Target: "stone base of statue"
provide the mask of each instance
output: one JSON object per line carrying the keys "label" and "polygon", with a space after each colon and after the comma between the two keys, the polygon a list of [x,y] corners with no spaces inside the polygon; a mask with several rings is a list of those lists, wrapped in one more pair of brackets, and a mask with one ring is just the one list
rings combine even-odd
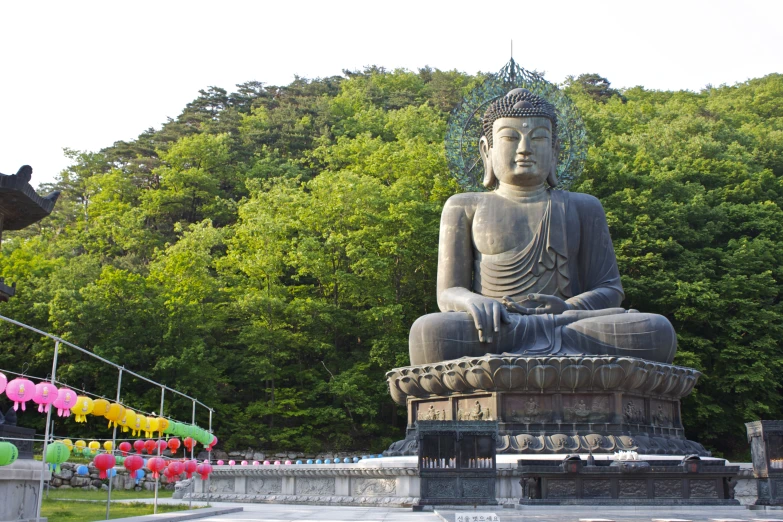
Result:
{"label": "stone base of statue", "polygon": [[514,354],[488,355],[481,357],[463,358],[435,364],[398,368],[386,373],[391,396],[399,404],[408,406],[408,436],[390,447],[385,454],[389,456],[416,455],[415,427],[418,420],[497,420],[499,424],[498,454],[612,453],[620,451],[632,451],[646,455],[688,455],[711,456],[703,446],[685,438],[680,412],[680,399],[690,393],[701,374],[693,369],[639,359],[604,356],[522,356]]}

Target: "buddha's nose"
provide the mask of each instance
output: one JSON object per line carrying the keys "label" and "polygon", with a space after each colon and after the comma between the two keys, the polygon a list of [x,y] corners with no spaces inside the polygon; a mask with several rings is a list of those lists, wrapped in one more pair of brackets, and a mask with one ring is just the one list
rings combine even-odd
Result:
{"label": "buddha's nose", "polygon": [[519,141],[518,147],[516,153],[527,156],[531,154],[532,152],[530,145],[530,140],[528,136],[522,135]]}

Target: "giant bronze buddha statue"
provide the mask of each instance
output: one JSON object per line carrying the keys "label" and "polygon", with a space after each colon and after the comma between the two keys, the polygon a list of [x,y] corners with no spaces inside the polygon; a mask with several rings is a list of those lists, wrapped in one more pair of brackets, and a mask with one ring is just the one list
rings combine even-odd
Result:
{"label": "giant bronze buddha statue", "polygon": [[605,214],[599,201],[591,195],[556,190],[557,117],[551,103],[519,88],[491,103],[484,116],[479,148],[484,164],[484,185],[492,191],[456,194],[444,206],[440,228],[437,297],[441,312],[420,317],[411,328],[409,345],[411,366],[391,369],[386,375],[392,400],[407,407],[408,418],[406,438],[391,445],[386,455],[412,455],[418,451],[418,426],[421,422],[474,421],[473,409],[480,408],[482,421],[490,420],[498,424],[497,452],[528,454],[640,452],[644,454],[709,455],[702,445],[685,438],[678,402],[694,388],[700,374],[697,370],[671,365],[676,351],[676,335],[670,322],[662,316],[620,308],[624,295]]}
{"label": "giant bronze buddha statue", "polygon": [[526,90],[516,88],[490,105],[484,114],[480,151],[485,170],[484,185],[493,191],[456,194],[447,201],[441,217],[437,279],[437,300],[441,312],[420,317],[411,328],[409,345],[411,365],[431,364],[458,358],[507,353],[534,356],[611,355],[671,364],[676,350],[676,335],[670,322],[663,316],[620,308],[624,295],[604,210],[595,196],[555,190],[558,149],[556,111],[550,103]]}

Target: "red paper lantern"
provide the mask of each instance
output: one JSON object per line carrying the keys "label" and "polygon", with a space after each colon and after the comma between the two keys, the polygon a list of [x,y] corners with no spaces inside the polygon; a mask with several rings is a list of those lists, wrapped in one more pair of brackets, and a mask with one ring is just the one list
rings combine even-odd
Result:
{"label": "red paper lantern", "polygon": [[175,453],[181,445],[181,441],[177,438],[171,438],[168,442],[168,448],[173,452],[171,453]]}
{"label": "red paper lantern", "polygon": [[191,437],[188,437],[184,439],[184,445],[187,449],[188,451],[192,451],[192,450],[196,443]]}
{"label": "red paper lantern", "polygon": [[144,442],[144,447],[149,455],[152,455],[155,450],[157,447],[156,441],[151,439]]}
{"label": "red paper lantern", "polygon": [[122,456],[127,456],[127,454],[131,451],[132,447],[130,443],[126,441],[119,444],[119,449],[121,452]]}
{"label": "red paper lantern", "polygon": [[138,456],[132,455],[125,458],[124,462],[124,466],[130,473],[132,477],[135,477],[135,472],[138,470],[143,468],[144,464],[144,460]]}
{"label": "red paper lantern", "polygon": [[94,458],[94,463],[95,467],[100,470],[99,478],[106,479],[107,477],[107,470],[113,468],[116,464],[116,460],[113,454],[100,454]]}
{"label": "red paper lantern", "polygon": [[133,446],[136,451],[136,452],[140,454],[145,447],[145,441],[141,440],[138,440],[134,441]]}
{"label": "red paper lantern", "polygon": [[166,461],[162,458],[158,457],[154,457],[147,460],[147,465],[148,469],[152,472],[152,478],[156,479],[160,477],[160,472],[166,468]]}
{"label": "red paper lantern", "polygon": [[168,446],[166,441],[164,440],[158,440],[156,444],[160,454],[161,454],[166,450]]}
{"label": "red paper lantern", "polygon": [[198,464],[197,460],[189,460],[184,463],[183,468],[187,478],[190,479],[193,473],[197,472]]}
{"label": "red paper lantern", "polygon": [[218,438],[216,436],[212,435],[212,440],[208,446],[207,445],[208,451],[211,451],[217,443],[218,442]]}
{"label": "red paper lantern", "polygon": [[206,481],[209,475],[212,471],[212,466],[207,462],[198,465],[196,471],[200,475],[202,480]]}
{"label": "red paper lantern", "polygon": [[176,461],[170,461],[167,468],[169,470],[171,477],[176,477],[179,481],[179,476],[183,473],[183,463]]}

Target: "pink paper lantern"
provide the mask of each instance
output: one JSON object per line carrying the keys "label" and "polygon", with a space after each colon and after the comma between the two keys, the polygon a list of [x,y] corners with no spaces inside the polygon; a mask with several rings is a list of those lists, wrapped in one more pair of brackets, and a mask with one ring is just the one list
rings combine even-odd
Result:
{"label": "pink paper lantern", "polygon": [[68,417],[71,413],[71,408],[77,403],[77,394],[73,391],[65,387],[58,389],[57,397],[53,403],[53,407],[58,408],[58,416],[63,417]]}
{"label": "pink paper lantern", "polygon": [[35,396],[35,386],[33,382],[24,378],[16,378],[8,383],[6,389],[6,394],[9,399],[14,402],[14,410],[17,411],[20,404],[23,411],[26,411],[26,402],[30,401]]}
{"label": "pink paper lantern", "polygon": [[38,412],[48,412],[52,403],[58,398],[58,390],[55,385],[49,382],[40,382],[35,387],[35,394],[32,400],[38,405]]}
{"label": "pink paper lantern", "polygon": [[243,460],[242,462],[241,460],[241,464],[242,466],[246,466],[248,465],[248,461],[247,460]]}
{"label": "pink paper lantern", "polygon": [[279,465],[282,463],[278,460],[274,462],[274,465]]}
{"label": "pink paper lantern", "polygon": [[263,463],[263,465],[270,465],[270,461],[266,460]]}
{"label": "pink paper lantern", "polygon": [[257,461],[253,461],[252,464],[254,466],[259,466],[260,464],[260,462],[256,460]]}
{"label": "pink paper lantern", "polygon": [[237,463],[233,460],[229,460],[228,464],[229,466],[233,466]]}
{"label": "pink paper lantern", "polygon": [[286,460],[285,463],[285,465],[291,465],[292,463],[292,461],[288,460]]}
{"label": "pink paper lantern", "polygon": [[1,373],[0,374],[0,395],[4,391],[7,385],[7,379],[5,375]]}
{"label": "pink paper lantern", "polygon": [[218,460],[217,463],[217,465],[222,466],[224,465],[224,461],[222,460]]}

